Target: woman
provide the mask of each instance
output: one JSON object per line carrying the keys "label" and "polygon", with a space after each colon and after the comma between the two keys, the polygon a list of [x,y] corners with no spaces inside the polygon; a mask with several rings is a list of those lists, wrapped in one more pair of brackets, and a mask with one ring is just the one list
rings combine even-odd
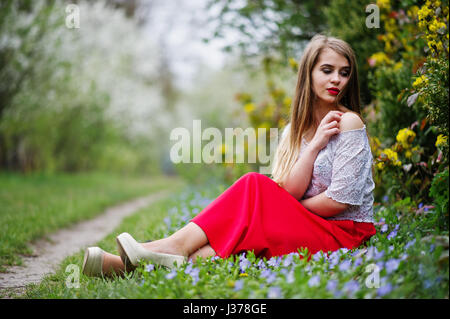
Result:
{"label": "woman", "polygon": [[258,173],[246,173],[185,226],[167,238],[140,244],[126,232],[118,236],[117,240],[120,257],[105,252],[99,248],[87,248],[82,272],[89,275],[110,274],[133,269],[141,259],[169,267],[178,265],[189,259],[195,260],[198,256],[205,257],[218,255],[223,258],[252,249],[257,257],[269,257],[296,252],[300,248],[307,248],[310,253],[358,247],[376,233],[373,223],[373,200],[372,157],[365,125],[360,114],[360,102],[356,60],[353,51],[346,42],[332,37],[316,34],[307,46],[300,61],[295,95],[291,108],[290,122],[284,131],[274,159],[272,179]]}

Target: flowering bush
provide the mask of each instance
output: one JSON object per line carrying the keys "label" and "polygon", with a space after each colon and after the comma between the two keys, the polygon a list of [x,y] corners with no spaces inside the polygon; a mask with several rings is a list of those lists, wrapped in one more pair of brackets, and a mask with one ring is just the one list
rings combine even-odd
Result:
{"label": "flowering bush", "polygon": [[401,129],[396,136],[396,142],[389,147],[383,148],[379,139],[375,137],[371,137],[370,142],[372,152],[375,158],[374,164],[376,169],[374,179],[377,186],[375,190],[377,200],[385,195],[398,200],[406,197],[410,197],[420,201],[431,201],[428,192],[436,171],[441,167],[445,165],[443,154],[437,145],[442,145],[445,140],[442,136],[436,140],[436,147],[427,148],[423,147],[417,139],[418,134],[414,130],[416,128],[421,135],[426,135],[423,131],[423,126],[418,127],[417,122],[410,127]]}

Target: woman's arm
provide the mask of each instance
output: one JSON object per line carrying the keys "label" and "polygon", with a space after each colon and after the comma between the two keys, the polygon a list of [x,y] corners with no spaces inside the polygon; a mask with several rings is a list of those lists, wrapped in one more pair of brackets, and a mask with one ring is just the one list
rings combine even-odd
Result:
{"label": "woman's arm", "polygon": [[340,213],[350,206],[347,204],[338,202],[326,196],[324,191],[317,195],[300,201],[301,204],[309,211],[313,213],[322,217],[330,217]]}
{"label": "woman's arm", "polygon": [[291,172],[282,183],[282,187],[298,200],[302,198],[308,187],[310,182],[314,164],[316,158],[319,151],[315,148],[308,145],[302,154],[293,167]]}
{"label": "woman's arm", "polygon": [[[315,196],[299,201],[305,208],[319,216],[326,217],[330,217],[340,213],[349,207],[349,204],[342,203],[334,200],[325,195],[325,191]],[[346,112],[342,117],[340,124],[340,128],[342,132],[362,128],[364,125],[359,116],[360,115],[350,112]]]}
{"label": "woman's arm", "polygon": [[315,160],[320,150],[324,148],[328,143],[330,137],[340,132],[338,127],[342,113],[337,111],[330,111],[324,117],[317,128],[314,136],[300,157],[294,165],[290,173],[282,182],[282,187],[298,200],[302,198],[308,187],[310,182]]}

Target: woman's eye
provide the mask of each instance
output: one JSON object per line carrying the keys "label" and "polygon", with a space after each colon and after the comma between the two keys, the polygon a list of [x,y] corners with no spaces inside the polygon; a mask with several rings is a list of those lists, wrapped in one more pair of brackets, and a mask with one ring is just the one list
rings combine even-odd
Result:
{"label": "woman's eye", "polygon": [[[322,71],[326,74],[328,74],[332,71],[328,69],[326,69]],[[345,72],[344,72],[340,74],[343,75],[341,76],[348,77],[349,75],[349,73]]]}

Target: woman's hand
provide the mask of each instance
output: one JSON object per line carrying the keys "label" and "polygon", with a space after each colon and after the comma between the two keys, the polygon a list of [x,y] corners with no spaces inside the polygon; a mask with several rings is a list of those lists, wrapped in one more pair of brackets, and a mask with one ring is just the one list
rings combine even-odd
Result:
{"label": "woman's hand", "polygon": [[326,146],[331,136],[340,133],[339,123],[344,112],[336,111],[329,111],[321,121],[317,128],[314,136],[308,145],[311,147],[318,151],[319,151]]}

